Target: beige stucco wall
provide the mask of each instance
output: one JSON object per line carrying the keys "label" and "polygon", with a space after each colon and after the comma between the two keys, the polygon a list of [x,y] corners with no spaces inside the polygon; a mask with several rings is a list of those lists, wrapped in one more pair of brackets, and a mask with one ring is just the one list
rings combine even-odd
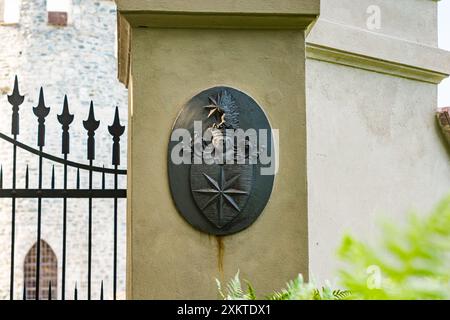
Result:
{"label": "beige stucco wall", "polygon": [[[437,83],[450,73],[450,54],[436,48],[436,2],[429,0],[342,0],[321,0],[323,14],[306,38],[306,106],[304,101],[305,69],[304,39],[302,30],[282,30],[305,20],[299,19],[267,22],[267,16],[278,10],[277,1],[267,0],[268,6],[258,8],[253,0],[243,17],[235,7],[238,1],[211,2],[191,1],[196,6],[190,7],[179,1],[150,0],[118,1],[118,7],[129,24],[121,34],[121,78],[126,82],[130,63],[130,108],[128,246],[128,298],[214,298],[217,294],[213,278],[228,279],[238,270],[263,294],[280,287],[299,272],[316,276],[321,281],[334,278],[337,262],[334,252],[344,232],[348,230],[366,239],[372,239],[376,233],[375,222],[382,215],[400,222],[409,208],[425,212],[450,189],[449,155],[436,128],[435,117]],[[200,90],[216,85],[231,85],[252,96],[265,110],[273,127],[280,129],[280,169],[269,205],[255,224],[242,233],[221,239],[205,235],[191,228],[178,214],[171,200],[167,177],[167,144],[171,126],[182,105]],[[382,23],[380,30],[368,30],[366,24],[368,5],[379,5],[382,10]],[[318,1],[284,1],[298,15],[304,9],[317,8]],[[154,4],[158,10],[170,10],[175,16],[154,14],[149,11],[139,13],[140,6],[151,9]],[[217,20],[208,18],[216,7],[219,12]],[[246,16],[252,8],[259,13]],[[192,11],[201,10],[203,15],[195,15]],[[186,27],[193,22],[196,29]],[[288,16],[284,11],[277,18]]]}
{"label": "beige stucco wall", "polygon": [[[131,172],[128,185],[131,190],[129,197],[131,219],[129,225],[129,298],[217,298],[217,291],[214,279],[228,280],[240,269],[243,277],[252,281],[259,292],[264,294],[284,285],[285,281],[300,272],[308,274],[308,264],[306,168],[306,138],[304,90],[304,36],[301,30],[268,31],[256,30],[157,29],[137,28],[133,30],[131,55],[132,103],[129,161]],[[248,230],[223,238],[209,236],[194,229],[179,215],[172,201],[167,177],[167,149],[172,125],[182,105],[190,98],[203,89],[218,85],[227,85],[240,89],[254,98],[264,109],[273,127],[280,129],[280,168],[269,203],[258,220]]]}

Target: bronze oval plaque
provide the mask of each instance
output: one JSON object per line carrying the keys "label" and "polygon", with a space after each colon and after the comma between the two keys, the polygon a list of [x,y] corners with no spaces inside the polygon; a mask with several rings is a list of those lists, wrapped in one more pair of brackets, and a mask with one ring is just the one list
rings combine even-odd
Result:
{"label": "bronze oval plaque", "polygon": [[170,189],[176,206],[181,215],[194,227],[204,232],[215,235],[226,235],[238,232],[250,226],[259,216],[268,202],[273,186],[275,169],[273,133],[268,120],[262,109],[251,97],[240,91],[229,87],[215,87],[206,90],[193,97],[184,105],[173,126],[168,151],[168,168]]}

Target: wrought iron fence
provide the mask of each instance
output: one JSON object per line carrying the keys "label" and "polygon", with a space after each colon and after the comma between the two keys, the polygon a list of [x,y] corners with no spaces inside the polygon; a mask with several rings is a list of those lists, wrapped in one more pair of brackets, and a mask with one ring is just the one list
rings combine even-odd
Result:
{"label": "wrought iron fence", "polygon": [[[62,128],[61,142],[61,150],[62,158],[44,152],[45,142],[45,120],[51,109],[45,105],[43,88],[40,89],[38,105],[32,109],[38,123],[37,149],[18,141],[19,129],[19,108],[24,101],[24,96],[20,95],[18,80],[16,75],[12,94],[8,96],[8,101],[12,106],[11,137],[0,132],[0,138],[6,141],[12,145],[12,189],[3,189],[3,167],[0,171],[0,198],[11,198],[11,237],[10,248],[11,252],[10,265],[10,300],[14,298],[14,268],[15,264],[16,200],[20,198],[32,198],[37,199],[36,251],[35,268],[35,299],[45,298],[52,299],[52,282],[48,282],[48,297],[40,297],[41,253],[42,198],[54,198],[62,200],[62,243],[61,300],[66,299],[66,266],[67,222],[67,199],[72,198],[88,199],[88,208],[87,289],[87,299],[92,299],[92,221],[93,211],[92,198],[112,199],[114,207],[113,252],[113,299],[117,298],[117,261],[118,215],[118,198],[126,198],[126,189],[120,189],[118,185],[118,176],[127,174],[127,170],[119,169],[120,161],[120,139],[126,128],[120,124],[118,108],[116,106],[113,124],[107,127],[112,137],[112,168],[99,167],[92,164],[95,158],[95,133],[101,122],[95,119],[94,106],[91,102],[87,120],[83,121],[83,126],[87,133],[87,155],[88,165],[68,160],[68,156],[70,152],[70,135],[69,130],[75,115],[70,114],[67,97],[65,95],[61,114],[56,117]],[[20,148],[38,157],[38,189],[29,189],[29,175],[28,164],[25,173],[25,188],[21,189],[16,187],[17,163],[17,148]],[[50,189],[43,188],[43,172],[42,168],[43,158],[63,165],[64,169],[62,190],[55,188],[55,172],[53,164]],[[76,186],[74,189],[68,188],[68,167],[77,168]],[[80,188],[80,170],[88,171],[89,179],[88,188]],[[102,174],[102,187],[98,189],[93,189],[93,172],[98,172]],[[114,188],[110,189],[106,188],[105,175],[114,175]],[[75,283],[73,299],[78,299],[78,289]],[[99,299],[104,297],[102,280]],[[27,299],[27,292],[24,283],[23,299]]]}

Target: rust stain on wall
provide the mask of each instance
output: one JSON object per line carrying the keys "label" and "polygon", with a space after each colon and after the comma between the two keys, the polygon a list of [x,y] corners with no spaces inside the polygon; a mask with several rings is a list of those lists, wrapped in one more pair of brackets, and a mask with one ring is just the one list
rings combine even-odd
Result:
{"label": "rust stain on wall", "polygon": [[217,257],[218,269],[222,277],[223,277],[223,272],[224,254],[225,249],[224,245],[224,241],[222,236],[216,236],[217,248]]}

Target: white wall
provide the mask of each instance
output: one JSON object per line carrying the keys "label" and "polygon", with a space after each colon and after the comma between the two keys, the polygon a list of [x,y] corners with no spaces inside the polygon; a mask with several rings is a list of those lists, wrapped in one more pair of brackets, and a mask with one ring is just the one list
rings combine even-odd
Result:
{"label": "white wall", "polygon": [[307,60],[308,159],[309,239],[310,273],[320,280],[333,279],[337,265],[336,250],[345,232],[349,232],[360,238],[370,240],[376,235],[375,223],[383,218],[401,223],[406,212],[412,209],[425,214],[450,191],[450,166],[449,157],[435,127],[434,111],[436,102],[436,85],[314,60]]}
{"label": "white wall", "polygon": [[[439,14],[438,18],[439,24],[439,47],[446,50],[450,50],[450,0],[441,0],[439,3]],[[450,106],[450,79],[446,79],[441,83],[439,87],[438,104],[441,107],[446,106]]]}
{"label": "white wall", "polygon": [[[308,187],[308,211],[310,274],[320,281],[334,280],[338,266],[336,251],[345,232],[349,232],[361,239],[372,240],[377,234],[376,222],[385,217],[400,225],[408,211],[415,210],[422,214],[427,214],[437,202],[450,192],[450,156],[436,123],[435,112],[437,105],[437,85],[426,72],[420,77],[411,77],[411,73],[400,71],[403,65],[420,73],[422,63],[432,60],[438,64],[425,70],[434,70],[438,74],[447,73],[450,56],[437,48],[437,3],[429,0],[374,1],[382,10],[382,22],[379,30],[369,30],[364,22],[367,17],[366,9],[372,1],[361,0],[330,1],[324,0],[321,17],[307,38],[308,43],[306,69],[307,99]],[[450,12],[450,0],[443,0],[440,7]],[[417,22],[424,19],[423,9],[428,17],[422,28]],[[334,31],[334,40],[330,41],[328,35]],[[450,39],[446,39],[441,45],[450,45]],[[377,63],[386,64],[381,67],[374,67]]]}
{"label": "white wall", "polygon": [[[328,0],[321,0],[321,9],[320,18],[353,27],[366,29],[368,13],[374,7],[381,13],[381,24],[379,28],[374,28],[370,30],[372,32],[393,37],[421,43],[433,46],[437,44],[436,6],[436,2],[429,0]],[[445,2],[450,0],[443,0]]]}

